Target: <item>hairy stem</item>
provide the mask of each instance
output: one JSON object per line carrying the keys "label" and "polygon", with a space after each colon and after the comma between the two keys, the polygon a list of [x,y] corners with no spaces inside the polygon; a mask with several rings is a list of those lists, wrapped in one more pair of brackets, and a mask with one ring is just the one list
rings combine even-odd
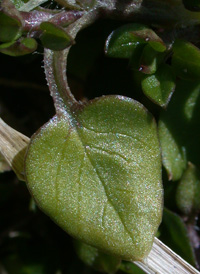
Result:
{"label": "hairy stem", "polygon": [[[44,65],[47,82],[50,90],[51,96],[53,97],[54,103],[56,109],[56,113],[59,114],[66,111],[72,114],[74,105],[78,105],[81,103],[78,103],[71,92],[68,84],[66,72],[67,68],[67,58],[70,48],[70,47],[62,51],[53,51],[45,48],[44,57]],[[84,14],[83,17],[78,20],[73,24],[70,25],[66,30],[71,36],[74,39],[79,31],[83,28],[89,25],[95,21],[98,17],[98,13],[94,10]]]}

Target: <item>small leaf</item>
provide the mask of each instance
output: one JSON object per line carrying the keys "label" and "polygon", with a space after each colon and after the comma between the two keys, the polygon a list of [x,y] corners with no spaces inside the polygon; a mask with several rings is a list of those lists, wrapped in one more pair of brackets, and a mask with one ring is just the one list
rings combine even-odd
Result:
{"label": "small leaf", "polygon": [[151,35],[148,42],[151,47],[156,51],[160,52],[164,52],[166,49],[166,47],[164,43],[160,37],[152,31]]}
{"label": "small leaf", "polygon": [[141,83],[142,85],[142,89],[145,95],[149,98],[155,103],[163,107],[166,107],[168,103],[175,88],[175,76],[170,66],[165,64],[163,64],[154,75],[147,76],[143,79]]}
{"label": "small leaf", "polygon": [[162,223],[160,227],[161,234],[160,239],[175,252],[179,255],[189,263],[194,266],[196,265],[194,254],[187,232],[187,230],[181,218],[176,214],[169,210],[165,208],[164,207],[163,215],[163,219]]}
{"label": "small leaf", "polygon": [[174,94],[168,106],[167,111],[162,110],[161,115],[159,122],[159,133],[161,145],[163,160],[163,164],[167,171],[169,178],[173,180],[179,180],[181,177],[186,167],[188,161],[190,161],[196,165],[200,165],[200,148],[199,144],[200,126],[200,115],[199,111],[200,105],[200,83],[199,82],[178,81]]}
{"label": "small leaf", "polygon": [[74,110],[72,114],[64,112],[61,116],[56,116],[52,119],[33,137],[27,153],[26,164],[26,175],[28,187],[40,208],[60,226],[72,236],[109,254],[128,260],[140,260],[146,256],[151,249],[153,241],[162,217],[162,195],[160,150],[155,121],[151,115],[140,103],[128,98],[117,96],[108,96],[91,101],[84,107]]}
{"label": "small leaf", "polygon": [[71,45],[72,45],[73,41],[73,40],[69,34],[63,29],[62,28],[57,26],[52,23],[48,22],[44,22],[40,24],[40,28],[43,32],[40,38],[43,44],[43,46],[52,50],[62,50],[66,48]]}
{"label": "small leaf", "polygon": [[78,257],[86,264],[101,272],[105,272],[109,274],[116,273],[120,265],[121,261],[120,259],[114,256],[110,255],[108,255],[100,251],[96,248],[86,244],[80,241],[76,240],[75,243],[75,247]]}
{"label": "small leaf", "polygon": [[21,35],[21,22],[16,18],[10,16],[5,13],[0,11],[0,41],[3,42],[9,42],[18,39]]}
{"label": "small leaf", "polygon": [[20,41],[22,45],[25,45],[23,46],[27,48],[26,49],[33,51],[37,48],[37,41],[36,43],[35,39],[31,38],[24,38],[24,39]]}
{"label": "small leaf", "polygon": [[133,274],[144,274],[145,272],[138,267],[138,266],[133,263],[125,261],[122,261],[121,265],[120,266],[120,270],[124,272],[124,273]]}
{"label": "small leaf", "polygon": [[93,266],[94,263],[96,258],[98,257],[98,253],[99,253],[98,249],[89,245],[88,245],[81,241],[75,240],[74,243],[75,249],[78,256],[84,263],[90,266]]}
{"label": "small leaf", "polygon": [[200,0],[182,0],[183,4],[184,4],[185,8],[191,11],[200,11]]}
{"label": "small leaf", "polygon": [[147,44],[144,44],[140,43],[134,50],[132,53],[131,57],[130,58],[130,65],[132,69],[136,71],[140,71],[141,69],[141,59],[143,51],[146,45]]}
{"label": "small leaf", "polygon": [[37,47],[37,43],[35,39],[31,38],[26,38],[15,41],[8,43],[0,44],[0,52],[11,56],[22,56],[28,54],[29,54],[35,51]]}
{"label": "small leaf", "polygon": [[179,208],[183,213],[187,215],[191,213],[192,212],[198,212],[200,209],[200,173],[198,169],[191,163],[189,163],[188,166],[181,179],[178,186],[177,191],[176,200],[177,198],[177,204]]}
{"label": "small leaf", "polygon": [[139,72],[140,71],[146,74],[151,74],[155,73],[159,65],[163,59],[164,58],[164,54],[159,52],[155,50],[148,44],[144,46],[144,48],[140,58]]}
{"label": "small leaf", "polygon": [[155,32],[144,25],[133,23],[135,24],[131,24],[125,25],[112,32],[107,39],[105,47],[105,51],[106,55],[110,57],[121,58],[130,58],[132,55],[132,53],[137,47],[140,43],[144,44],[145,43],[149,43],[149,45],[157,51],[158,51],[162,52],[166,50],[166,47],[161,39]]}
{"label": "small leaf", "polygon": [[172,66],[176,74],[180,77],[187,80],[199,79],[200,75],[200,52],[199,48],[188,42],[180,40],[176,40],[173,46],[173,51],[174,53],[172,57]]}

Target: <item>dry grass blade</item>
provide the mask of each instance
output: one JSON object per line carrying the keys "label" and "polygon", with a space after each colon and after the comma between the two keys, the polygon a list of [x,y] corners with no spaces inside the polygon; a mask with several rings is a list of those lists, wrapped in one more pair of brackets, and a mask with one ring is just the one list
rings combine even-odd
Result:
{"label": "dry grass blade", "polygon": [[155,238],[154,241],[152,249],[150,253],[146,259],[142,262],[135,262],[136,266],[137,265],[147,273],[166,274],[200,274],[200,272],[184,260],[159,240],[159,239]]}
{"label": "dry grass blade", "polygon": [[28,144],[30,139],[24,135],[10,127],[0,118],[0,151],[3,156],[14,171],[20,180],[24,180],[23,169],[24,171],[24,157],[26,150]]}

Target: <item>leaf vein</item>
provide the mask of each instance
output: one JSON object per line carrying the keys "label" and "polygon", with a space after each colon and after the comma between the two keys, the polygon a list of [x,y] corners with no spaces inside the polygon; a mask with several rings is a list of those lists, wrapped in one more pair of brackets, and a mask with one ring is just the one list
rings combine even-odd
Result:
{"label": "leaf vein", "polygon": [[121,158],[122,160],[128,162],[126,163],[130,163],[131,162],[127,160],[127,158],[122,155],[121,154],[114,151],[110,151],[105,149],[99,148],[101,147],[92,146],[92,147],[88,145],[86,146],[88,147],[92,150],[97,150],[97,151],[99,150],[100,152],[104,152],[111,156],[117,156]]}
{"label": "leaf vein", "polygon": [[77,201],[78,199],[77,214],[78,218],[80,219],[81,214],[80,213],[81,206],[80,208],[81,200],[81,191],[82,187],[81,183],[81,179],[84,163],[85,157],[85,153],[83,156],[83,158],[80,165],[78,179],[78,197]]}
{"label": "leaf vein", "polygon": [[[55,179],[56,177],[55,184],[55,193],[56,207],[56,211],[57,215],[58,213],[59,204],[58,206],[59,197],[58,184],[59,186],[58,181],[59,180],[58,176],[60,172],[62,165],[62,161],[57,161],[57,157],[55,157],[57,164],[58,162],[57,166],[56,175]],[[61,147],[60,152],[60,154],[58,151],[57,155],[60,155],[61,153],[60,159],[63,159],[64,154],[66,149],[65,148],[66,143],[67,145],[66,139]]]}
{"label": "leaf vein", "polygon": [[103,132],[97,131],[94,129],[88,128],[84,126],[83,127],[84,129],[88,131],[91,131],[97,134],[104,134],[108,135],[111,134],[115,136],[116,137],[123,137],[132,139],[135,143],[135,141],[142,143],[140,144],[146,145],[146,141],[145,143],[141,138],[141,135],[137,136],[134,136],[118,132]]}
{"label": "leaf vein", "polygon": [[118,217],[124,228],[127,233],[134,243],[134,240],[131,234],[125,224],[123,220],[122,219],[121,215],[119,213],[115,208],[114,204],[113,203],[110,199],[109,194],[107,193],[108,191],[106,189],[106,184],[105,184],[103,179],[94,165],[91,158],[87,152],[86,148],[82,141],[80,136],[79,135],[77,131],[77,135],[78,135],[81,142],[85,150],[85,153],[94,171],[95,171],[98,178],[102,184],[104,188],[105,194],[107,198],[108,201],[113,208],[116,213],[118,216]]}

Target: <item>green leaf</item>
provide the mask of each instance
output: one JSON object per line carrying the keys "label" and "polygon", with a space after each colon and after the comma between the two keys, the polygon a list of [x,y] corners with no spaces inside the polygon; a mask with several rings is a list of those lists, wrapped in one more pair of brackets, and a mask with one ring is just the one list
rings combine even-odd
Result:
{"label": "green leaf", "polygon": [[110,57],[121,58],[130,58],[132,55],[133,51],[137,48],[139,44],[149,43],[149,45],[157,51],[162,52],[166,50],[166,47],[163,42],[161,38],[157,36],[155,32],[144,25],[134,23],[132,24],[125,25],[112,32],[107,39],[105,47],[105,51],[106,55]]}
{"label": "green leaf", "polygon": [[193,11],[200,11],[200,0],[182,0],[183,3],[186,9]]}
{"label": "green leaf", "polygon": [[144,44],[140,43],[134,50],[132,53],[130,60],[130,65],[133,70],[138,71],[142,71],[141,60],[144,48],[145,48],[146,44]]}
{"label": "green leaf", "polygon": [[156,33],[151,30],[151,33],[150,31],[148,35],[148,31],[147,33],[147,37],[149,34],[149,37],[145,39],[147,40],[148,39],[149,39],[148,42],[151,47],[156,51],[160,52],[164,52],[166,49],[166,47],[164,43],[160,37],[159,36],[158,37]]}
{"label": "green leaf", "polygon": [[120,271],[121,269],[124,273],[133,274],[142,274],[146,273],[142,270],[136,265],[130,262],[124,261],[123,260],[120,266]]}
{"label": "green leaf", "polygon": [[20,41],[23,46],[30,50],[34,51],[37,47],[37,41],[36,43],[35,39],[31,38],[24,38],[24,39]]}
{"label": "green leaf", "polygon": [[155,103],[163,107],[166,107],[170,99],[175,88],[175,76],[170,66],[165,64],[163,64],[157,71],[154,75],[147,76],[141,81],[142,89],[145,95]]}
{"label": "green leaf", "polygon": [[1,11],[0,12],[0,41],[3,42],[9,42],[18,39],[21,35],[21,22],[16,18],[12,17]]}
{"label": "green leaf", "polygon": [[159,52],[155,50],[148,44],[147,43],[144,48],[140,58],[139,72],[140,71],[146,74],[151,74],[155,73],[159,65],[162,61],[164,57],[164,54]]}
{"label": "green leaf", "polygon": [[44,22],[40,24],[40,28],[43,32],[40,38],[44,47],[48,48],[52,50],[62,50],[68,47],[73,44],[73,40],[71,37],[65,30],[60,27],[57,26],[52,23],[48,22]]}
{"label": "green leaf", "polygon": [[159,230],[161,231],[161,234],[160,239],[175,252],[179,255],[189,263],[194,266],[196,265],[195,260],[194,253],[188,237],[187,230],[181,218],[176,214],[169,210],[165,208],[164,207],[163,216],[163,220]]}
{"label": "green leaf", "polygon": [[110,255],[108,255],[100,251],[96,248],[79,241],[75,240],[75,247],[78,257],[86,264],[101,272],[105,272],[110,274],[115,273],[118,269],[120,265],[121,261],[120,259],[114,256]]}
{"label": "green leaf", "polygon": [[199,79],[200,75],[200,52],[199,48],[198,48],[189,42],[184,41],[180,40],[176,40],[173,46],[173,51],[174,53],[172,57],[172,66],[176,74],[180,77],[187,80]]}
{"label": "green leaf", "polygon": [[187,215],[193,212],[198,212],[200,209],[200,173],[198,169],[191,163],[189,163],[187,168],[183,174],[183,175],[179,183],[176,196],[177,204],[179,208],[183,213]]}
{"label": "green leaf", "polygon": [[109,254],[128,260],[140,260],[146,256],[151,249],[155,234],[160,223],[162,215],[162,201],[161,164],[160,151],[156,125],[150,113],[139,103],[131,99],[119,96],[108,96],[91,101],[85,107],[81,106],[70,114],[64,112],[63,115],[56,116],[40,129],[38,133],[34,135],[28,150],[26,161],[26,175],[28,187],[40,208],[60,226],[72,236]]}
{"label": "green leaf", "polygon": [[21,56],[32,53],[33,52],[37,49],[37,42],[32,38],[26,38],[16,41],[12,41],[14,42],[0,44],[0,52],[11,56]]}
{"label": "green leaf", "polygon": [[167,111],[162,111],[159,123],[159,133],[161,145],[163,160],[163,164],[167,171],[169,178],[173,180],[179,180],[181,177],[186,167],[188,161],[190,161],[196,165],[200,165],[200,148],[199,144],[200,128],[200,115],[199,111],[200,105],[200,83],[196,82],[178,81],[177,84],[176,89],[172,98],[168,106]]}

